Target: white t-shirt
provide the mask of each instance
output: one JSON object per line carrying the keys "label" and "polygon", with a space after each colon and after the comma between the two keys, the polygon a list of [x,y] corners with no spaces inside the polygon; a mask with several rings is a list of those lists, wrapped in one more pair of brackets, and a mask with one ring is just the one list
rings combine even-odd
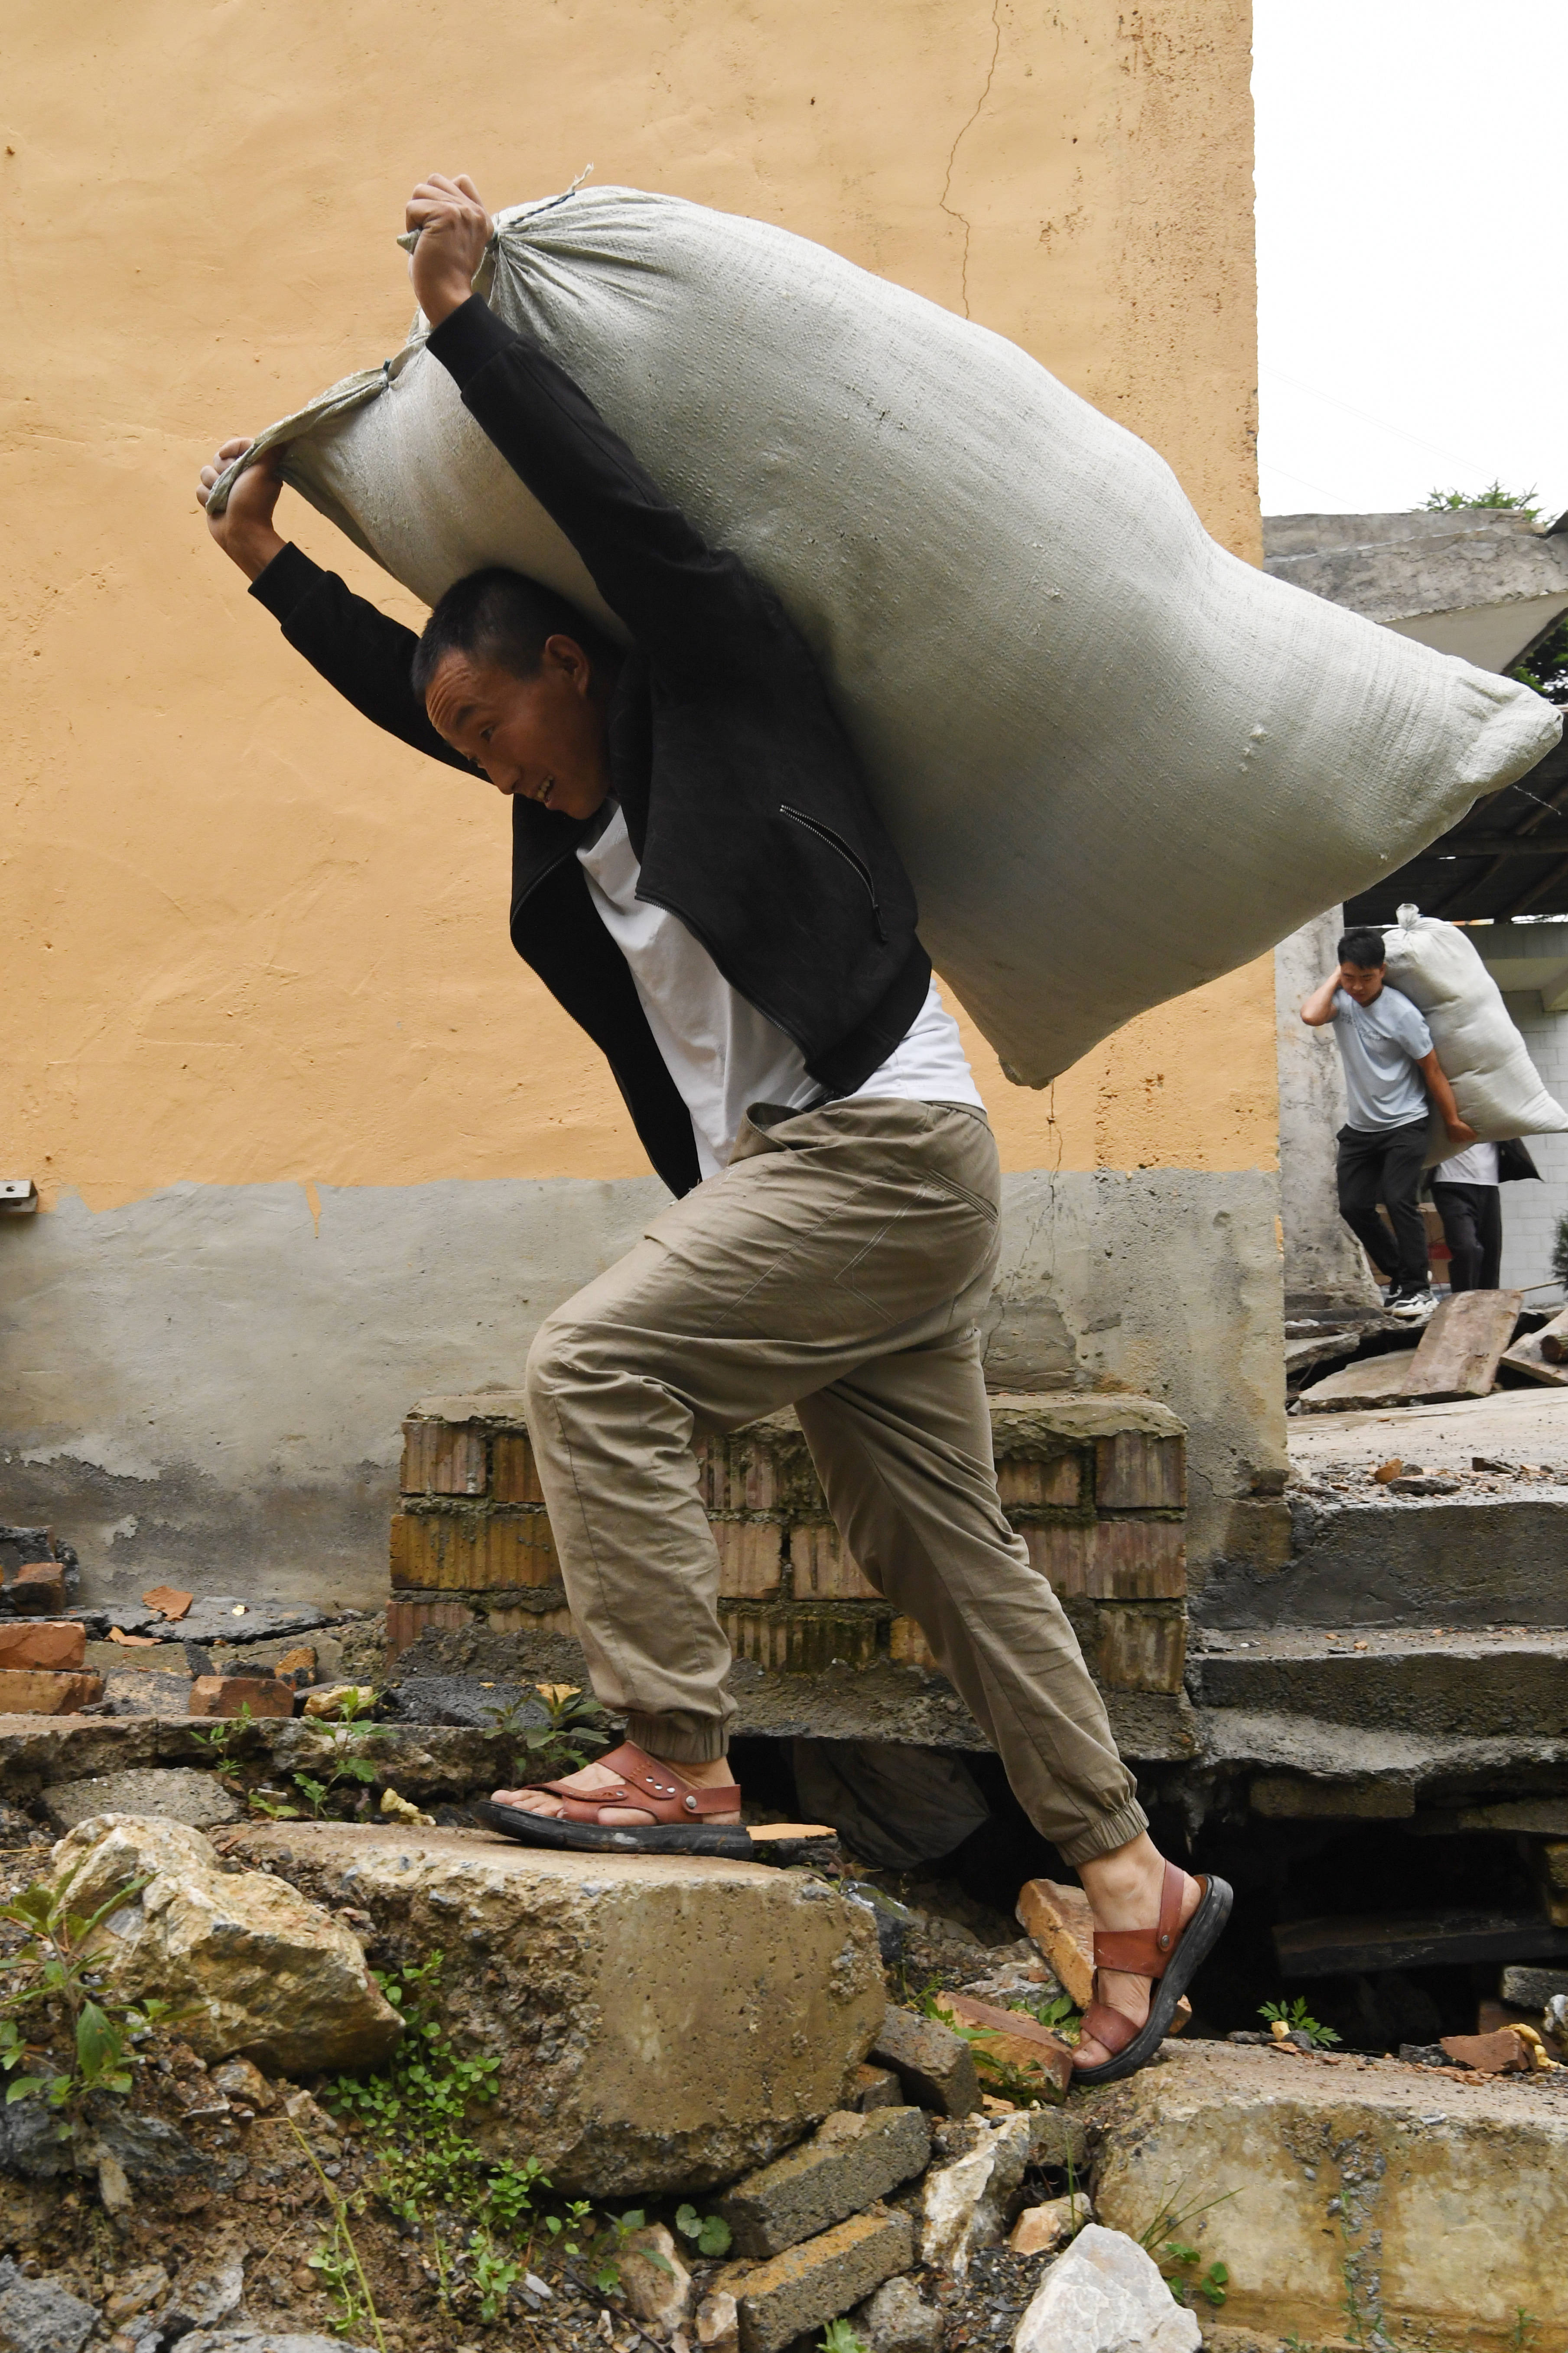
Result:
{"label": "white t-shirt", "polygon": [[[705,1178],[725,1166],[747,1108],[758,1101],[802,1109],[823,1092],[807,1072],[800,1049],[726,982],[709,953],[676,916],[636,896],[640,870],[618,806],[597,839],[577,849],[595,910],[625,956],[657,1047],[691,1116],[701,1173]],[[917,1019],[891,1056],[855,1093],[983,1106],[952,1015],[944,1008],[933,980]]]}
{"label": "white t-shirt", "polygon": [[1354,1131],[1376,1134],[1426,1118],[1429,1100],[1416,1063],[1433,1050],[1430,1032],[1417,1007],[1402,992],[1385,983],[1376,998],[1363,1007],[1341,987],[1333,997],[1335,1039],[1340,1049],[1347,1092],[1348,1124]]}
{"label": "white t-shirt", "polygon": [[1434,1182],[1493,1186],[1500,1183],[1497,1143],[1481,1141],[1468,1146],[1441,1162],[1431,1172]]}

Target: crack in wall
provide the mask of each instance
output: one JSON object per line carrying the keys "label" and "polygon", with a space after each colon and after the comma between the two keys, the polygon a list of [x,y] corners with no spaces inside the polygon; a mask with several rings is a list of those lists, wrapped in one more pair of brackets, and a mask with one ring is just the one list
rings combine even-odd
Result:
{"label": "crack in wall", "polygon": [[958,149],[984,110],[992,88],[999,58],[1002,32],[999,11],[1002,0],[993,0],[991,17],[994,32],[993,50],[985,79],[974,109],[956,134],[949,154],[943,185],[938,207],[962,227],[963,237],[961,260],[961,296],[964,318],[970,319],[968,272],[972,230],[968,217],[950,206],[947,200],[951,190]]}

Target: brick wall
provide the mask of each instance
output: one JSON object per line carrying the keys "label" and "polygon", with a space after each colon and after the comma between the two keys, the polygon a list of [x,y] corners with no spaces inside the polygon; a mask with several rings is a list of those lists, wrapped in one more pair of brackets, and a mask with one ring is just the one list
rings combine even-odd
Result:
{"label": "brick wall", "polygon": [[[1174,1694],[1181,1689],[1186,1636],[1185,1431],[1170,1409],[1142,1398],[1058,1395],[993,1398],[993,1431],[1001,1501],[1036,1564],[1065,1602],[1095,1676],[1110,1693]],[[388,1653],[395,1660],[428,1629],[479,1625],[504,1633],[567,1633],[572,1621],[519,1398],[485,1396],[426,1400],[405,1421],[401,1505],[392,1525]],[[890,1609],[846,1550],[832,1522],[794,1413],[782,1413],[697,1449],[701,1496],[720,1550],[721,1612],[737,1655],[773,1672],[805,1674],[883,1664],[929,1670],[933,1663],[920,1627]]]}

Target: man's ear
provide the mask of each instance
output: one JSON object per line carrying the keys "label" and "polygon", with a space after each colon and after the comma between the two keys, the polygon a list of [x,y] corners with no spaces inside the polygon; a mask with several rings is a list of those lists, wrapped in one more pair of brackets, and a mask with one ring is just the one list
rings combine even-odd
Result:
{"label": "man's ear", "polygon": [[552,662],[580,695],[587,696],[592,691],[594,681],[592,663],[586,651],[576,640],[562,633],[556,633],[547,638],[542,650],[544,659]]}

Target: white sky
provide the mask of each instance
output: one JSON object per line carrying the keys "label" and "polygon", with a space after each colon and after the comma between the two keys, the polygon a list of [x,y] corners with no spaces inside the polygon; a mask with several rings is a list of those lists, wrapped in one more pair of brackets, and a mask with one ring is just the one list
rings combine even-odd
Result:
{"label": "white sky", "polygon": [[1568,318],[1559,262],[1563,216],[1560,71],[1568,24],[1563,0],[1255,0],[1262,507],[1266,513],[1393,511],[1420,506],[1434,485],[1477,491],[1499,475],[1510,490],[1535,486],[1546,515],[1568,507]]}

